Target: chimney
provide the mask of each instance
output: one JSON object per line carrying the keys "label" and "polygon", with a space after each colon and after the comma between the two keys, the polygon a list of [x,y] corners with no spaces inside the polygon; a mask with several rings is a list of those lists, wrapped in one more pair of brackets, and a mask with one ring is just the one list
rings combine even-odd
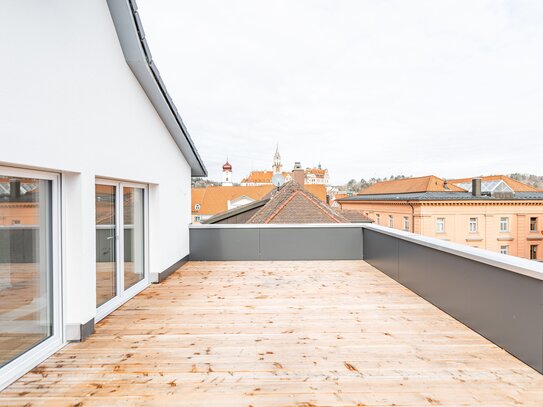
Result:
{"label": "chimney", "polygon": [[18,201],[20,197],[20,181],[17,179],[11,179],[9,180],[10,186],[10,201]]}
{"label": "chimney", "polygon": [[292,172],[292,176],[293,180],[302,186],[304,185],[305,181],[305,172],[303,168],[301,167],[301,163],[299,162],[295,162],[294,168]]}
{"label": "chimney", "polygon": [[473,178],[472,181],[472,195],[475,196],[481,196],[481,178]]}

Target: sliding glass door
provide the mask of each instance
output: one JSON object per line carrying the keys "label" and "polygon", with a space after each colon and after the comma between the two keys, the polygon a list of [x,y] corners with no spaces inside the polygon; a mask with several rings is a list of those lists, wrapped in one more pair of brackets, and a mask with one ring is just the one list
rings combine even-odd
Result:
{"label": "sliding glass door", "polygon": [[144,278],[144,263],[145,259],[144,252],[145,245],[144,232],[144,190],[141,188],[127,187],[123,187],[124,230],[124,240],[123,244],[124,248],[124,286],[125,290],[130,288],[136,284]]}
{"label": "sliding glass door", "polygon": [[96,288],[96,305],[99,307],[115,297],[117,293],[117,228],[116,224],[117,220],[117,209],[116,205],[117,197],[117,187],[113,185],[96,185]]}
{"label": "sliding glass door", "polygon": [[133,295],[146,285],[146,245],[145,208],[146,190],[145,186],[103,180],[96,183],[96,304],[99,311],[98,319],[106,315],[128,298]]}
{"label": "sliding glass door", "polygon": [[2,384],[2,368],[14,370],[13,366],[18,364],[21,359],[29,360],[35,354],[43,350],[54,339],[61,341],[60,291],[58,259],[58,230],[56,226],[58,219],[57,176],[22,170],[9,169],[0,167],[0,388]]}

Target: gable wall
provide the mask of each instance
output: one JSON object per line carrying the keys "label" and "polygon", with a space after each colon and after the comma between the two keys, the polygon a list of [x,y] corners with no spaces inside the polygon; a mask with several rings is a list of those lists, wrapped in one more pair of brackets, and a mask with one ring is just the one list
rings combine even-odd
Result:
{"label": "gable wall", "polygon": [[126,63],[105,1],[87,0],[26,0],[5,2],[0,13],[0,35],[2,40],[2,95],[0,99],[2,147],[0,151],[0,165],[51,170],[62,174],[64,246],[64,273],[67,303],[78,305],[66,307],[66,322],[85,322],[94,315],[94,301],[91,295],[80,297],[81,291],[95,286],[95,265],[94,186],[96,177],[150,183],[149,256],[151,273],[159,273],[189,253],[188,226],[190,222],[190,168]]}

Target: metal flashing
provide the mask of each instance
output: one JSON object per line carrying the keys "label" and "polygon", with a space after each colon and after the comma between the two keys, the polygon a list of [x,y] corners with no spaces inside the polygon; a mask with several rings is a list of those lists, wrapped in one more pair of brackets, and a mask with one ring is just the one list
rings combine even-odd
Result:
{"label": "metal flashing", "polygon": [[152,58],[135,0],[106,0],[115,27],[125,60],[138,81],[191,168],[191,176],[207,177],[207,170],[177,110],[173,101],[167,91],[166,87]]}
{"label": "metal flashing", "polygon": [[471,201],[492,202],[517,201],[530,200],[543,200],[543,192],[516,192],[514,197],[502,198],[495,197],[488,195],[474,196],[470,193],[466,192],[418,192],[414,193],[400,193],[357,195],[336,200],[340,203],[345,202],[370,201],[396,201],[400,202],[407,201],[460,201],[467,200]]}

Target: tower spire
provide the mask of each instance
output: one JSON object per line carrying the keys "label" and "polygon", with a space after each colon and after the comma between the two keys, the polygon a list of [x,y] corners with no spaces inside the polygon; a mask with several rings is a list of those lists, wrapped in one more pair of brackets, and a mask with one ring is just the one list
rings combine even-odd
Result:
{"label": "tower spire", "polygon": [[276,150],[273,161],[273,166],[272,166],[274,174],[283,172],[282,171],[282,167],[281,158],[278,148],[278,144],[277,142],[276,149]]}

